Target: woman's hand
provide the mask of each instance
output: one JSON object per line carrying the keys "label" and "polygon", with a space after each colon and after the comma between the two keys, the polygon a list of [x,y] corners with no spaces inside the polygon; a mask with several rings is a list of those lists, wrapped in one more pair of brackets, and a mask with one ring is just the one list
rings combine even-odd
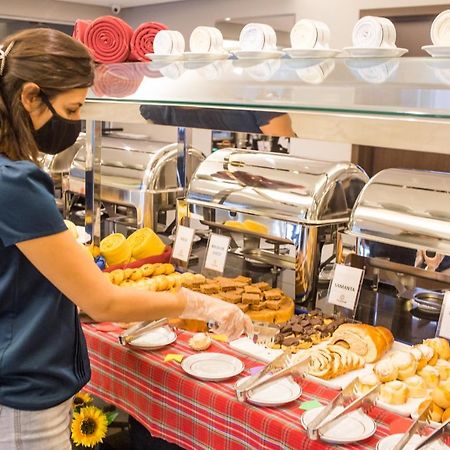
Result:
{"label": "woman's hand", "polygon": [[229,340],[237,339],[244,331],[248,335],[253,336],[253,325],[249,317],[244,314],[236,305],[199,293],[190,290],[182,287],[179,292],[184,298],[186,302],[186,306],[179,318],[190,319],[197,319],[207,321],[213,321],[217,323],[217,327],[213,331],[218,334],[223,334],[227,336]]}

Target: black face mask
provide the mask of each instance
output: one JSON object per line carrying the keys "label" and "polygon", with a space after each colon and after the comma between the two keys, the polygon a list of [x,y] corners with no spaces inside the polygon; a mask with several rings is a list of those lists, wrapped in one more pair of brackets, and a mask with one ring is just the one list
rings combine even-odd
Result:
{"label": "black face mask", "polygon": [[43,101],[52,113],[52,117],[40,128],[34,132],[34,137],[40,151],[52,155],[58,154],[74,144],[81,130],[81,120],[70,120],[65,118],[58,114],[45,93],[41,92],[41,96]]}

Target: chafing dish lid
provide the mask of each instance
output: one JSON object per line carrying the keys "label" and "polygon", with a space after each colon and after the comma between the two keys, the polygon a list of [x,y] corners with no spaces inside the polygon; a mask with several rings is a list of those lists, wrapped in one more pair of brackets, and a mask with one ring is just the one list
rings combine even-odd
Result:
{"label": "chafing dish lid", "polygon": [[306,223],[318,223],[348,220],[354,202],[368,178],[360,168],[348,162],[336,163],[302,159],[288,155],[233,149],[223,149],[212,154],[200,165],[191,181],[187,195],[187,203],[209,205],[237,212],[245,212],[262,216]]}
{"label": "chafing dish lid", "polygon": [[349,230],[350,234],[366,239],[410,248],[435,251],[442,254],[450,255],[450,174],[446,173],[426,171],[399,169],[387,169],[380,172],[372,178],[362,191],[354,207],[349,224]]}

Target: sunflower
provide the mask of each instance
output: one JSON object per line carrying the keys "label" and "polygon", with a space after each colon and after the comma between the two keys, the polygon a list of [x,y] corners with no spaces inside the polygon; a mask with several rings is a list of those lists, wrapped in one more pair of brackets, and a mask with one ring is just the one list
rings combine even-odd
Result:
{"label": "sunflower", "polygon": [[79,412],[75,412],[73,418],[71,428],[71,434],[73,442],[77,445],[81,445],[87,447],[93,447],[102,441],[106,434],[108,422],[106,415],[104,414],[102,410],[94,406],[87,406],[81,408]]}
{"label": "sunflower", "polygon": [[82,407],[91,404],[93,400],[91,396],[86,392],[82,391],[80,391],[74,396],[73,401],[73,407],[76,408]]}

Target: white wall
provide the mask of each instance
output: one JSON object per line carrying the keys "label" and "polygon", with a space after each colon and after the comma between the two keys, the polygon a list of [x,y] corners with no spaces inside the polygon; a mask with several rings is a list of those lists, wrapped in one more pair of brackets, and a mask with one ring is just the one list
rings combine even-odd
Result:
{"label": "white wall", "polygon": [[101,15],[110,14],[110,8],[80,4],[70,3],[53,0],[0,0],[0,17],[4,18],[23,19],[33,21],[51,22],[73,24],[77,18],[88,19],[92,19]]}

